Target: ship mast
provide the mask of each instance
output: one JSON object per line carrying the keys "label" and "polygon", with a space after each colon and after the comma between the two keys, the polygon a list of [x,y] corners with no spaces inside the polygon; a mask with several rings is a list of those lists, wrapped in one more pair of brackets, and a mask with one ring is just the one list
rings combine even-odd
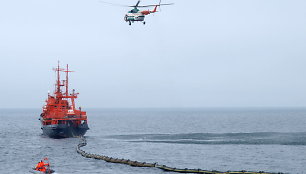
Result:
{"label": "ship mast", "polygon": [[74,98],[76,98],[74,91],[74,89],[72,94],[70,97],[68,92],[69,90],[69,86],[68,88],[69,82],[68,84],[69,78],[69,72],[75,72],[73,71],[69,71],[69,67],[67,63],[66,68],[66,70],[64,71],[66,74],[66,79],[65,83],[66,82],[65,86],[66,90],[65,96],[66,98],[70,98],[71,99],[72,107],[73,111],[75,108]]}
{"label": "ship mast", "polygon": [[66,86],[65,84],[66,88],[66,96],[70,95],[68,93],[68,73],[72,71],[68,71],[68,63],[66,66],[66,72],[65,70],[66,74]]}
{"label": "ship mast", "polygon": [[73,71],[69,71],[69,68],[67,63],[66,68],[66,70],[62,72],[65,72],[66,74],[66,79],[65,83],[66,81],[65,86],[66,89],[64,90],[66,90],[65,95],[67,98],[69,96],[69,92],[68,94],[69,88],[68,89],[69,82],[68,84],[69,76],[69,72],[75,72]]}
{"label": "ship mast", "polygon": [[59,62],[58,60],[58,64],[57,68],[54,68],[54,71],[56,71],[57,75],[56,87],[55,91],[56,97],[62,96],[61,95],[61,86],[63,86],[60,81],[60,71],[62,71],[64,70],[59,67]]}
{"label": "ship mast", "polygon": [[58,66],[56,70],[57,70],[57,88],[56,92],[57,94],[60,93],[60,73],[59,60],[58,62]]}
{"label": "ship mast", "polygon": [[[55,91],[55,95],[57,99],[64,98],[66,98],[68,101],[69,97],[71,100],[72,108],[74,111],[75,107],[75,104],[74,99],[77,98],[78,93],[75,93],[75,90],[73,90],[72,94],[69,95],[69,72],[73,72],[75,71],[70,71],[69,68],[68,64],[66,65],[66,69],[60,68],[59,63],[58,61],[58,65],[57,68],[54,68],[54,72],[55,70],[57,74],[56,88]],[[60,78],[60,71],[65,72],[66,74],[66,80],[63,80],[62,84]],[[63,86],[65,86],[65,92],[64,94],[62,93],[61,88]]]}

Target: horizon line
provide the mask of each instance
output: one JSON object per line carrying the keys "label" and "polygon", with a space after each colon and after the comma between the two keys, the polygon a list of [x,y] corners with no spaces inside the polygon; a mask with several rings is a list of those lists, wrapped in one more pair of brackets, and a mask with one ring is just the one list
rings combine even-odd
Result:
{"label": "horizon line", "polygon": [[[85,109],[283,109],[306,109],[306,106],[215,106],[211,107],[88,107]],[[42,108],[26,107],[9,107],[5,108],[0,108],[1,109],[40,109]]]}

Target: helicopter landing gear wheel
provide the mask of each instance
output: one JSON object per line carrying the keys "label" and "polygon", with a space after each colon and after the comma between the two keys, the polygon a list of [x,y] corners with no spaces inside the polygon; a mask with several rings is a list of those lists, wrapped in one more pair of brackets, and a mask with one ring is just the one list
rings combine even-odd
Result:
{"label": "helicopter landing gear wheel", "polygon": [[131,25],[131,21],[129,21],[129,25]]}
{"label": "helicopter landing gear wheel", "polygon": [[144,25],[147,23],[144,21],[143,24]]}

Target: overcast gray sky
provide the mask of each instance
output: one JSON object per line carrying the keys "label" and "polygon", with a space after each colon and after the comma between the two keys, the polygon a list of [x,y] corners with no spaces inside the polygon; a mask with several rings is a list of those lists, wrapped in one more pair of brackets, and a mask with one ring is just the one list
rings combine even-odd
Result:
{"label": "overcast gray sky", "polygon": [[[2,0],[0,4],[0,54],[1,66],[0,70],[1,84],[0,108],[40,108],[44,103],[48,90],[52,91],[55,78],[52,68],[56,66],[58,59],[64,65],[69,63],[72,70],[76,71],[71,76],[71,87],[76,89],[80,94],[76,104],[84,108],[99,107],[256,107],[306,107],[306,0],[164,0],[165,3],[174,2],[174,6],[163,7],[161,12],[146,17],[147,24],[136,23],[130,26],[123,19],[128,8],[107,5],[95,0]],[[113,0],[109,2],[134,5],[137,0]],[[142,5],[155,3],[159,0],[143,0]]]}

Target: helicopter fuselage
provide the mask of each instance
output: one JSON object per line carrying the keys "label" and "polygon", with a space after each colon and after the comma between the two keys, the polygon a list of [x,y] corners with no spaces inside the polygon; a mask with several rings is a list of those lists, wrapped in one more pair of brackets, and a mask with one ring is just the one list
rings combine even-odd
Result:
{"label": "helicopter fuselage", "polygon": [[124,19],[127,23],[128,21],[130,26],[131,24],[131,22],[138,21],[143,21],[144,25],[145,24],[145,20],[144,22],[145,16],[146,14],[143,13],[143,11],[141,11],[137,8],[135,6],[135,8],[129,11],[128,12],[125,16]]}
{"label": "helicopter fuselage", "polygon": [[126,22],[131,21],[131,22],[138,21],[144,21],[145,17],[145,15],[140,12],[136,12],[138,13],[128,13],[126,14],[124,19]]}

